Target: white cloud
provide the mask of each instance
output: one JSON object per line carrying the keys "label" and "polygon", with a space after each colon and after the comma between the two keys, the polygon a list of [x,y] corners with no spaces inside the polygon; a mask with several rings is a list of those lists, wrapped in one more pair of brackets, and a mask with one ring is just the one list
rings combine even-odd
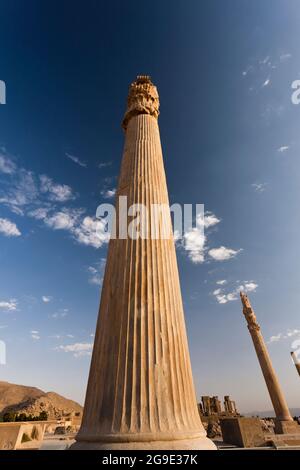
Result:
{"label": "white cloud", "polygon": [[[229,302],[237,300],[239,296],[239,292],[241,291],[246,292],[255,292],[258,286],[254,281],[245,281],[241,284],[229,291],[225,291],[225,289],[224,288],[220,288],[216,289],[212,292],[212,294],[216,299],[219,304],[225,304]],[[225,283],[226,285],[226,280]],[[220,284],[223,285],[225,284]]]}
{"label": "white cloud", "polygon": [[222,291],[223,290],[219,288],[215,290],[214,289],[213,294],[215,296],[220,295]]}
{"label": "white cloud", "polygon": [[106,189],[101,191],[101,195],[106,199],[110,199],[114,197],[116,193],[116,188],[112,188],[114,189]]}
{"label": "white cloud", "polygon": [[73,155],[71,155],[67,153],[66,152],[66,157],[73,161],[75,163],[82,167],[87,167],[87,164],[84,162],[83,162],[77,157]]}
{"label": "white cloud", "polygon": [[93,266],[89,266],[87,269],[90,275],[89,280],[90,284],[100,285],[102,284],[106,259],[102,258],[99,263]]}
{"label": "white cloud", "polygon": [[101,162],[98,164],[98,168],[101,169],[106,167],[111,166],[112,162]]}
{"label": "white cloud", "polygon": [[288,151],[286,150],[289,150],[290,147],[287,145],[285,145],[280,147],[276,150],[281,153]]}
{"label": "white cloud", "polygon": [[270,56],[266,56],[265,58],[259,61],[259,62],[261,65],[265,65],[268,64],[269,60],[270,62]]}
{"label": "white cloud", "polygon": [[290,329],[285,332],[286,333],[281,332],[275,335],[271,336],[268,342],[269,343],[280,342],[278,341],[289,339],[295,336],[299,336],[300,338],[300,330],[298,329],[294,329],[290,330]]}
{"label": "white cloud", "polygon": [[285,54],[281,54],[280,57],[280,61],[283,62],[284,62],[290,59],[291,57],[292,59],[292,54],[288,53],[283,53]]}
{"label": "white cloud", "polygon": [[186,251],[190,260],[195,264],[199,264],[204,262],[205,258],[205,249],[206,237],[204,233],[204,229],[209,229],[221,222],[220,220],[216,215],[211,212],[206,211],[204,215],[202,214],[198,214],[196,220],[196,226],[189,229],[184,232],[182,240],[178,232],[174,231],[174,237],[175,243]]}
{"label": "white cloud", "polygon": [[0,196],[0,203],[4,204],[13,212],[19,215],[24,215],[24,208],[30,204],[32,204],[36,202],[38,195],[38,189],[37,189],[33,173],[22,168],[17,170],[12,183],[4,184],[1,189]]}
{"label": "white cloud", "polygon": [[35,330],[33,330],[29,333],[31,333],[31,338],[35,340],[39,340],[40,338],[40,336],[39,331]]}
{"label": "white cloud", "polygon": [[29,216],[34,218],[38,220],[42,220],[46,219],[48,213],[50,209],[48,208],[43,207],[30,211],[28,214]]}
{"label": "white cloud", "polygon": [[62,318],[66,317],[68,314],[68,309],[64,308],[66,309],[61,309],[53,314],[50,316],[55,319]]}
{"label": "white cloud", "polygon": [[49,303],[52,299],[52,297],[50,296],[42,296],[42,301],[45,303]]}
{"label": "white cloud", "polygon": [[8,301],[0,301],[0,309],[4,310],[5,311],[13,311],[17,310],[17,303],[16,299],[11,299]]}
{"label": "white cloud", "polygon": [[216,281],[216,284],[219,285],[223,285],[227,284],[227,280],[223,279],[224,280],[220,280]]}
{"label": "white cloud", "polygon": [[0,172],[1,172],[5,174],[13,174],[16,170],[16,166],[14,162],[8,157],[2,153],[0,153]]}
{"label": "white cloud", "polygon": [[252,281],[247,282],[246,280],[244,283],[245,284],[240,285],[238,288],[239,291],[250,292],[256,291],[256,290],[258,286],[259,285]]}
{"label": "white cloud", "polygon": [[55,201],[60,202],[64,202],[75,198],[71,187],[65,184],[60,184],[54,183],[52,179],[45,175],[40,175],[40,188],[41,192],[49,194],[49,199]]}
{"label": "white cloud", "polygon": [[279,341],[282,338],[282,334],[280,333],[277,335],[271,336],[269,342],[270,343]]}
{"label": "white cloud", "polygon": [[16,224],[5,218],[0,218],[0,233],[1,233],[8,237],[14,237],[22,235]]}
{"label": "white cloud", "polygon": [[[219,304],[225,304],[231,301],[237,300],[238,297],[236,292],[227,293],[227,294],[222,293],[218,292],[217,294],[213,293],[215,296]],[[219,290],[216,291],[220,291],[220,288]],[[216,292],[215,290],[214,292]]]}
{"label": "white cloud", "polygon": [[184,249],[187,251],[188,255],[192,262],[196,264],[204,262],[204,250],[205,240],[204,231],[201,229],[195,227],[184,233]]}
{"label": "white cloud", "polygon": [[236,256],[241,250],[242,249],[236,250],[232,249],[221,246],[222,247],[210,249],[208,252],[209,256],[211,256],[214,260],[219,261],[223,261],[228,260]]}
{"label": "white cloud", "polygon": [[64,208],[59,211],[52,214],[52,215],[45,218],[44,221],[46,225],[55,230],[72,230],[77,222],[79,218],[82,213],[82,209],[72,209]]}
{"label": "white cloud", "polygon": [[197,225],[200,226],[204,224],[204,228],[207,229],[216,225],[222,221],[216,216],[216,215],[211,212],[207,211],[204,215],[204,218],[199,215],[198,214],[197,221]]}
{"label": "white cloud", "polygon": [[254,183],[251,185],[255,191],[260,193],[265,191],[267,186],[267,183]]}
{"label": "white cloud", "polygon": [[109,242],[109,234],[106,230],[106,222],[102,220],[98,220],[92,217],[86,216],[83,220],[80,225],[74,228],[73,233],[76,239],[79,243],[94,247],[95,248],[99,248],[105,243]]}
{"label": "white cloud", "polygon": [[266,79],[262,85],[262,87],[265,87],[269,85],[271,81],[269,77],[268,79]]}
{"label": "white cloud", "polygon": [[89,355],[90,357],[93,346],[93,343],[76,343],[72,344],[66,345],[61,345],[54,349],[68,353],[73,353],[74,357],[79,357]]}

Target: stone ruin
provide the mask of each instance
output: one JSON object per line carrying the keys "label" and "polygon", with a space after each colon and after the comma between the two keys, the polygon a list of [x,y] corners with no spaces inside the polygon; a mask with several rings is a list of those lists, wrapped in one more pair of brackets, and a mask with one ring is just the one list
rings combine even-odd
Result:
{"label": "stone ruin", "polygon": [[224,416],[222,417],[229,416],[239,416],[236,405],[235,401],[231,400],[229,394],[224,397],[224,409],[223,411],[221,402],[217,396],[209,397],[211,396],[201,396],[201,403],[198,404],[199,413],[201,417],[209,417],[214,416],[219,417]]}

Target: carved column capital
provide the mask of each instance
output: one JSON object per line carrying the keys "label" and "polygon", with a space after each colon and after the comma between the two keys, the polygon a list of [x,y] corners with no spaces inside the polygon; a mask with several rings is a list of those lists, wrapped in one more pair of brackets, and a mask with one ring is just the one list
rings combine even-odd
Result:
{"label": "carved column capital", "polygon": [[148,114],[157,118],[159,114],[159,97],[156,86],[154,86],[149,76],[140,75],[130,86],[127,102],[127,107],[122,124],[123,128],[126,130],[129,120],[134,116],[141,114]]}

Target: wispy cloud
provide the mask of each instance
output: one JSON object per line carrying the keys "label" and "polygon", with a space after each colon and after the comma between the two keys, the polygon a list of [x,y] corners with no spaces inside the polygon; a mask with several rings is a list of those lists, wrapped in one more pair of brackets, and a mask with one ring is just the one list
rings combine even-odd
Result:
{"label": "wispy cloud", "polygon": [[67,158],[71,160],[75,163],[82,167],[87,167],[87,164],[79,159],[78,157],[67,153],[65,154]]}
{"label": "wispy cloud", "polygon": [[101,191],[101,195],[106,199],[110,199],[114,197],[116,193],[116,188],[111,188],[113,189],[105,189]]}
{"label": "wispy cloud", "polygon": [[52,297],[50,296],[44,296],[46,295],[42,296],[42,301],[45,303],[49,303],[52,299]]}
{"label": "wispy cloud", "polygon": [[5,218],[0,218],[0,233],[8,237],[16,237],[21,236],[21,233],[16,224]]}
{"label": "wispy cloud", "polygon": [[30,335],[31,333],[31,338],[34,340],[39,340],[40,338],[40,336],[39,331],[35,330],[31,330]]}
{"label": "wispy cloud", "polygon": [[292,58],[292,54],[290,53],[285,53],[281,54],[279,58],[280,60],[280,62],[285,62],[290,59]]}
{"label": "wispy cloud", "polygon": [[278,341],[284,340],[295,337],[295,336],[299,336],[300,339],[300,329],[290,329],[285,332],[281,332],[275,335],[271,336],[268,342],[269,343],[280,342]]}
{"label": "wispy cloud", "polygon": [[[245,281],[241,284],[237,282],[235,283],[238,284],[238,285],[230,289],[218,288],[213,291],[212,294],[216,299],[219,304],[227,304],[228,302],[235,301],[239,298],[239,294],[241,291],[249,293],[250,292],[255,292],[258,286],[258,284],[253,281]],[[215,283],[219,285],[220,285],[220,280]]]}
{"label": "wispy cloud", "polygon": [[75,198],[71,187],[65,184],[60,184],[54,183],[52,179],[45,175],[40,175],[40,189],[42,193],[49,193],[49,199],[53,201],[64,202],[68,201]]}
{"label": "wispy cloud", "polygon": [[106,259],[102,258],[99,263],[96,264],[87,268],[87,270],[89,274],[89,282],[98,286],[102,284]]}
{"label": "wispy cloud", "polygon": [[17,300],[15,299],[11,299],[7,301],[2,300],[1,302],[0,300],[0,310],[7,311],[9,311],[8,312],[17,310]]}
{"label": "wispy cloud", "polygon": [[93,345],[93,343],[75,343],[73,344],[65,345],[61,345],[55,348],[55,350],[60,351],[62,351],[66,353],[72,353],[74,357],[78,358],[79,357],[86,356],[90,356],[92,351]]}
{"label": "wispy cloud", "polygon": [[47,211],[51,209],[55,203],[60,203],[72,200],[76,197],[72,189],[69,185],[55,183],[52,179],[45,175],[37,176],[33,172],[23,168],[18,167],[12,157],[0,153],[0,172],[5,173],[6,178],[2,183],[0,191],[0,202],[9,208],[10,210],[18,215],[30,215],[35,213],[35,218],[44,218]]}
{"label": "wispy cloud", "polygon": [[269,84],[270,86],[271,81],[271,80],[272,79],[268,78],[263,82],[262,86],[263,88],[268,86]]}
{"label": "wispy cloud", "polygon": [[288,145],[284,145],[280,147],[276,150],[280,153],[283,153],[289,150],[290,147]]}
{"label": "wispy cloud", "polygon": [[14,162],[8,157],[3,153],[0,150],[0,172],[4,173],[5,174],[13,174],[16,170],[16,166]]}
{"label": "wispy cloud", "polygon": [[216,281],[216,284],[219,285],[223,285],[227,284],[227,280],[223,279],[224,280],[220,280]]}
{"label": "wispy cloud", "polygon": [[101,162],[97,164],[99,165],[97,165],[99,169],[104,169],[102,168],[108,167],[112,165],[112,162],[110,161],[108,162]]}
{"label": "wispy cloud", "polygon": [[61,309],[51,315],[52,318],[57,319],[65,318],[68,314],[68,312],[69,312],[67,308],[63,308],[65,309]]}
{"label": "wispy cloud", "polygon": [[5,205],[13,212],[19,215],[24,215],[25,210],[28,205],[34,204],[38,196],[38,190],[33,173],[22,168],[9,175],[10,176],[9,181],[5,181],[2,185],[0,192],[0,203]]}
{"label": "wispy cloud", "polygon": [[265,191],[267,187],[267,183],[252,183],[252,187],[255,191],[256,192],[261,193]]}
{"label": "wispy cloud", "polygon": [[73,229],[76,224],[77,223],[82,212],[80,209],[72,209],[64,208],[59,211],[52,214],[51,216],[45,217],[44,221],[46,225],[55,230],[69,230]]}

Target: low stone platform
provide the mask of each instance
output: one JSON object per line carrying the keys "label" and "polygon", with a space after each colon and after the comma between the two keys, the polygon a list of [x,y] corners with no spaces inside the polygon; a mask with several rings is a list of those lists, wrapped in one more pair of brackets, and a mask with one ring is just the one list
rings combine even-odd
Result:
{"label": "low stone platform", "polygon": [[39,449],[43,440],[46,422],[40,421],[35,421],[31,422],[16,422],[0,423],[0,450],[11,450],[34,449]]}
{"label": "low stone platform", "polygon": [[220,420],[221,429],[224,443],[234,445],[241,448],[259,447],[265,445],[265,437],[262,428],[261,424],[260,419],[256,418],[225,418]]}

